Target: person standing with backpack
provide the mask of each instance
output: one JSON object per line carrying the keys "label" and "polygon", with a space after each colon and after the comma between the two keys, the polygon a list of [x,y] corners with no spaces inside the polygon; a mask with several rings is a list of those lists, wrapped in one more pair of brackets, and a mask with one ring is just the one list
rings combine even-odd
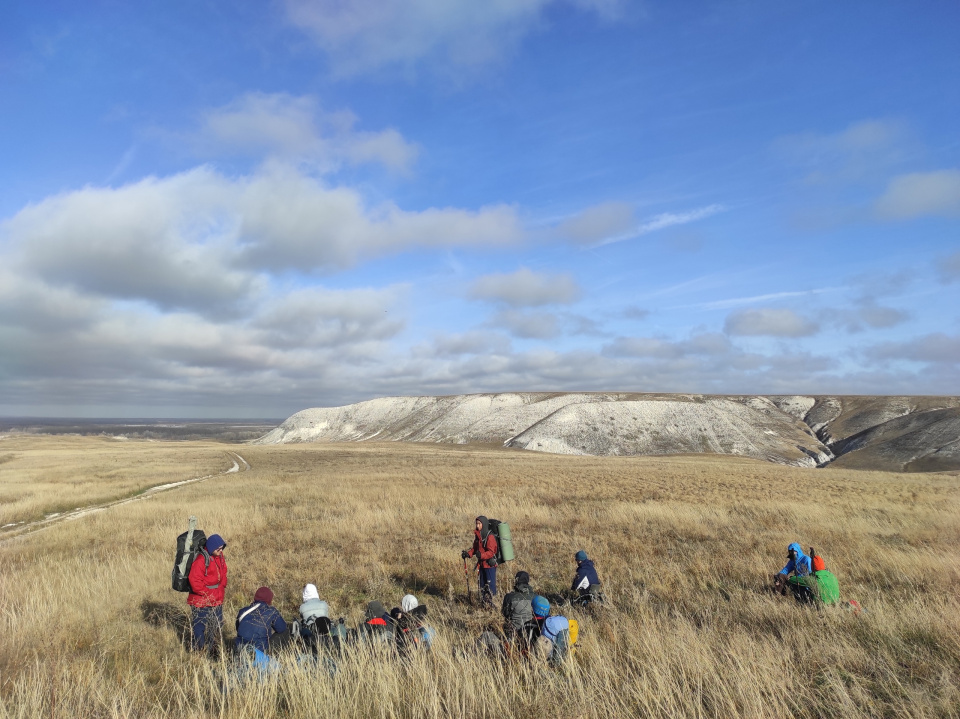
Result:
{"label": "person standing with backpack", "polygon": [[475,519],[475,538],[472,548],[461,553],[462,559],[476,557],[478,562],[478,577],[480,597],[483,605],[492,606],[492,598],[497,595],[496,581],[497,553],[497,539],[489,527],[489,522],[487,517],[481,515]]}
{"label": "person standing with backpack", "polygon": [[191,609],[192,638],[191,645],[194,650],[204,650],[208,642],[219,645],[221,637],[223,621],[222,607],[224,600],[227,583],[227,566],[223,552],[226,546],[225,541],[216,533],[206,539],[206,543],[192,564],[189,573],[190,590],[187,601]]}

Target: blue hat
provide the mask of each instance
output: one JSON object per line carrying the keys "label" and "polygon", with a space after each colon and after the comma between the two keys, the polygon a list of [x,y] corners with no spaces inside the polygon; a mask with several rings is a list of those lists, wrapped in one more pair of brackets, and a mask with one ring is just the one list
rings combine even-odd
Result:
{"label": "blue hat", "polygon": [[218,534],[214,534],[206,539],[206,548],[207,552],[212,553],[226,546],[226,542]]}
{"label": "blue hat", "polygon": [[550,611],[550,605],[548,600],[542,596],[536,595],[532,601],[532,605],[534,616],[542,618],[548,616]]}
{"label": "blue hat", "polygon": [[587,560],[588,556],[585,550],[579,550],[575,556],[575,560],[579,562]]}

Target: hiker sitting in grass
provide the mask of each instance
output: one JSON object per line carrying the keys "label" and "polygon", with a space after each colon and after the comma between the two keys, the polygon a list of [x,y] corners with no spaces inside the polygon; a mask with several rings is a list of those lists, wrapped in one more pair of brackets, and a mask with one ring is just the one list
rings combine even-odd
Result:
{"label": "hiker sitting in grass", "polygon": [[532,604],[535,595],[529,583],[530,579],[528,572],[520,571],[515,574],[514,589],[504,597],[501,612],[504,618],[504,631],[508,639],[518,638],[522,640],[524,629],[526,625],[534,620]]}
{"label": "hiker sitting in grass", "polygon": [[523,628],[523,636],[522,640],[526,647],[530,647],[534,645],[538,637],[542,634],[544,621],[549,617],[551,606],[549,601],[544,597],[540,595],[536,595],[531,602],[531,606],[533,617],[531,621],[526,622]]}
{"label": "hiker sitting in grass", "polygon": [[811,558],[803,553],[800,543],[795,542],[788,545],[787,563],[783,568],[774,578],[774,591],[786,597],[788,589],[792,592],[797,601],[805,602],[810,600],[810,591],[806,584],[800,582],[800,578],[806,577],[813,572]]}
{"label": "hiker sitting in grass", "polygon": [[270,654],[271,643],[275,651],[282,645],[283,639],[276,635],[286,636],[287,625],[278,611],[271,606],[274,596],[273,592],[267,587],[259,587],[254,596],[254,602],[250,605],[241,609],[237,616],[236,625],[237,636],[236,641],[237,647],[242,649],[245,645],[251,645],[262,652]]}
{"label": "hiker sitting in grass", "polygon": [[299,637],[316,652],[322,637],[329,637],[332,623],[329,617],[329,606],[327,602],[320,599],[316,586],[312,584],[306,584],[302,593],[303,602],[300,606],[299,610],[301,618]]}
{"label": "hiker sitting in grass", "polygon": [[391,613],[395,623],[395,634],[398,650],[402,656],[414,649],[430,649],[433,637],[433,631],[425,625],[427,610],[426,605],[421,605],[415,595],[409,594],[402,597],[401,608],[395,608]]}
{"label": "hiker sitting in grass", "polygon": [[492,605],[492,597],[497,595],[496,581],[497,551],[497,540],[490,528],[488,518],[481,515],[475,519],[475,539],[471,549],[462,551],[462,555],[464,559],[476,557],[478,561],[479,577],[479,588],[481,603],[485,605]]}
{"label": "hiker sitting in grass", "polygon": [[365,612],[365,621],[359,628],[358,632],[360,641],[365,642],[387,643],[393,641],[394,631],[394,622],[380,601],[375,600],[368,603]]}
{"label": "hiker sitting in grass", "polygon": [[809,555],[805,555],[809,560],[811,571],[806,574],[797,573],[787,579],[787,584],[797,601],[804,603],[811,603],[815,602],[829,605],[839,602],[839,588],[837,579],[833,573],[827,570],[823,558],[817,555],[815,551],[811,546]]}
{"label": "hiker sitting in grass", "polygon": [[586,551],[581,549],[575,555],[575,560],[577,564],[577,571],[571,586],[572,600],[574,604],[585,606],[595,601],[602,602],[604,598],[601,591],[601,583],[598,577],[593,561],[589,559]]}

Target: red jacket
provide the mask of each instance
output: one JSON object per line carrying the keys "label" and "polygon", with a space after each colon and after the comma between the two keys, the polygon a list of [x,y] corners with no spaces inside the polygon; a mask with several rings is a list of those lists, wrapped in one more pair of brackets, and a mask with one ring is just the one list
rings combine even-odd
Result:
{"label": "red jacket", "polygon": [[227,565],[223,556],[211,555],[209,565],[205,568],[205,558],[201,553],[193,562],[188,576],[191,589],[188,598],[188,605],[195,607],[210,607],[221,606],[224,602],[225,591],[227,584]]}
{"label": "red jacket", "polygon": [[482,568],[491,568],[496,566],[488,562],[497,554],[497,541],[492,531],[488,532],[486,540],[483,546],[481,544],[481,535],[479,530],[475,530],[475,538],[473,546],[468,552],[468,556],[479,556]]}

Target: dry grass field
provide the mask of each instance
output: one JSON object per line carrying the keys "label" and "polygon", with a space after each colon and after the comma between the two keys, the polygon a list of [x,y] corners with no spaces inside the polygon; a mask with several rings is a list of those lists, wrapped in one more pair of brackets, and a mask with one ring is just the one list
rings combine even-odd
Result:
{"label": "dry grass field", "polygon": [[[960,479],[956,475],[800,470],[748,460],[709,457],[615,458],[546,455],[491,448],[367,443],[239,447],[251,470],[217,477],[0,543],[0,717],[586,717],[613,716],[722,717],[960,717],[960,610],[957,551],[960,540]],[[172,548],[190,513],[228,542],[227,636],[233,636],[233,619],[262,583],[275,589],[275,606],[292,618],[304,583],[315,582],[334,613],[355,626],[370,598],[393,607],[409,591],[426,603],[439,636],[432,652],[404,662],[356,653],[343,660],[335,676],[289,661],[281,674],[237,685],[227,662],[192,655],[181,647],[186,596],[169,590]],[[540,592],[556,592],[570,583],[574,551],[584,547],[595,560],[612,605],[597,613],[576,614],[582,626],[577,654],[565,668],[493,661],[470,650],[480,631],[500,617],[468,605],[459,550],[468,546],[473,517],[482,512],[512,525],[518,558],[499,574],[504,591],[515,570],[526,569]],[[47,484],[88,485],[93,499],[133,492],[128,473],[150,485],[220,471],[230,464],[220,444],[160,445],[127,442],[113,466],[100,459],[102,439],[0,440],[0,487],[3,513],[38,476],[31,441],[52,459],[42,472]],[[815,546],[839,578],[844,599],[857,599],[866,611],[802,608],[764,592],[769,575],[781,567],[790,541]],[[50,511],[50,505],[34,499],[32,513]]]}

